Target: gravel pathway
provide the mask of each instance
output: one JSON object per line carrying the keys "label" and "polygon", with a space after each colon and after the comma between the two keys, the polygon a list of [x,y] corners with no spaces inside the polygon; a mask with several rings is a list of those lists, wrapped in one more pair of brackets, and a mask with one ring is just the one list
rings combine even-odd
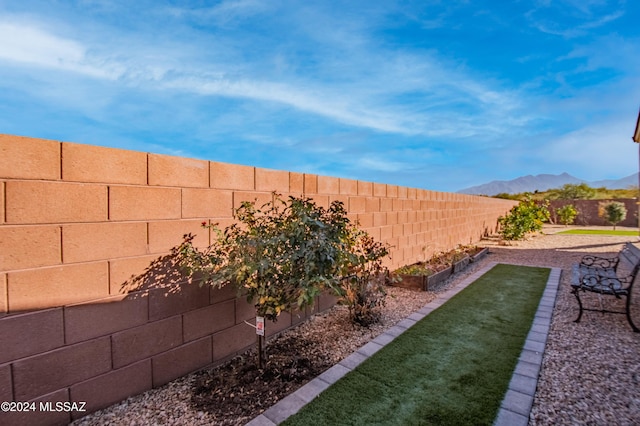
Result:
{"label": "gravel pathway", "polygon": [[[529,424],[536,425],[640,425],[640,333],[633,333],[624,315],[605,315],[595,312],[585,312],[580,323],[573,323],[578,311],[576,299],[570,292],[571,265],[579,261],[585,253],[614,254],[621,249],[625,242],[638,242],[638,237],[597,236],[593,235],[556,235],[552,233],[566,228],[546,227],[545,232],[551,234],[534,238],[510,247],[491,246],[491,261],[538,266],[558,267],[564,269],[561,280]],[[610,308],[623,309],[623,304],[610,297],[605,297],[602,302]],[[587,295],[583,299],[596,306],[599,302],[597,295]]]}
{"label": "gravel pathway", "polygon": [[[604,315],[593,312],[585,312],[580,323],[573,322],[577,314],[577,303],[574,296],[569,293],[569,285],[571,265],[579,261],[585,253],[616,254],[625,242],[636,242],[638,237],[597,236],[593,235],[557,235],[564,227],[546,226],[542,235],[506,247],[493,240],[484,240],[481,245],[490,247],[490,254],[451,279],[443,290],[456,285],[488,262],[509,263],[535,266],[563,268],[563,272],[529,424],[536,425],[640,425],[640,333],[633,333],[624,315]],[[77,425],[137,425],[182,424],[198,425],[215,424],[207,414],[193,410],[190,405],[191,379],[187,376],[160,388],[152,390],[90,415],[73,423]],[[327,345],[326,352],[338,362],[377,335],[432,300],[433,293],[417,292],[392,287],[383,316],[383,323],[365,332],[361,330],[344,330],[345,311],[337,307],[289,332],[302,334],[319,333]],[[249,418],[223,424],[245,424]],[[586,303],[599,303],[594,294],[594,298],[585,298]],[[610,308],[614,306],[606,297],[604,302]]]}

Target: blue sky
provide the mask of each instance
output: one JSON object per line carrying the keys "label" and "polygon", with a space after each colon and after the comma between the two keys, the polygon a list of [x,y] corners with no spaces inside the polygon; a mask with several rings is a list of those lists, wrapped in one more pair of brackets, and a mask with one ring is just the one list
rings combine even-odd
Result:
{"label": "blue sky", "polygon": [[638,171],[638,147],[631,140],[640,104],[640,0],[305,1],[255,0],[204,1],[98,0],[58,1],[0,0],[0,133],[6,133],[402,185],[441,191],[455,191],[469,186],[531,174],[567,172],[587,181],[623,177]]}

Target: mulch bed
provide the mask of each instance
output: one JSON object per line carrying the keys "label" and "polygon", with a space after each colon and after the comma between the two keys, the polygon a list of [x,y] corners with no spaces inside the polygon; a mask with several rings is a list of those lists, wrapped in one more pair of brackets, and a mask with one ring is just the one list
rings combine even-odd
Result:
{"label": "mulch bed", "polygon": [[255,349],[234,358],[228,363],[221,367],[196,373],[193,383],[193,391],[191,401],[196,410],[206,412],[217,420],[215,424],[226,425],[235,425],[242,424],[261,413],[329,368],[334,364],[326,355],[322,353],[318,344],[305,338],[295,337],[284,335],[271,342],[267,347],[267,363],[264,369],[258,369]]}

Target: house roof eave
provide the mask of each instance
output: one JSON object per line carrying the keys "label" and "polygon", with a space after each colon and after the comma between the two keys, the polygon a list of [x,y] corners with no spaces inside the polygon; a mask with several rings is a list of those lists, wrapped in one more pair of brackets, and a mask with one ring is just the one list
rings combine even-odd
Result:
{"label": "house roof eave", "polygon": [[640,109],[639,111],[636,126],[633,138],[631,138],[635,141],[633,142],[640,143]]}

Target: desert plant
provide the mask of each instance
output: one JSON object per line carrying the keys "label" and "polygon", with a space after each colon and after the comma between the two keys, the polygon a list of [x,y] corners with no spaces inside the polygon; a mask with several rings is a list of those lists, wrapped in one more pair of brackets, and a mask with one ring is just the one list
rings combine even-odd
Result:
{"label": "desert plant", "polygon": [[448,255],[450,258],[451,265],[469,256],[469,252],[470,248],[467,246],[460,244],[459,245],[448,253]]}
{"label": "desert plant", "polygon": [[561,188],[550,191],[549,196],[553,199],[567,200],[582,199],[593,199],[596,195],[596,190],[585,183],[578,184],[564,184]]}
{"label": "desert plant", "polygon": [[523,239],[529,233],[542,230],[543,223],[549,220],[550,216],[548,208],[548,202],[537,203],[528,195],[525,199],[511,209],[507,215],[499,217],[498,222],[500,226],[500,233],[502,238],[507,241]]}
{"label": "desert plant", "polygon": [[565,225],[569,225],[573,223],[578,213],[575,207],[570,204],[566,205],[556,209],[556,213],[561,223]]}
{"label": "desert plant", "polygon": [[340,302],[348,307],[351,321],[364,326],[377,322],[379,318],[378,308],[384,306],[386,293],[385,285],[389,270],[382,264],[382,259],[388,255],[388,246],[374,240],[370,235],[354,226],[350,226],[350,231],[345,240],[345,250],[342,256],[340,280],[333,288]]}
{"label": "desert plant", "polygon": [[613,225],[613,229],[615,230],[616,224],[620,222],[625,219],[627,215],[627,211],[624,203],[613,201],[605,202],[599,204],[598,215],[609,223]]}
{"label": "desert plant", "polygon": [[[227,227],[223,232],[218,230],[211,246],[204,250],[197,249],[191,243],[190,236],[186,236],[185,241],[180,248],[185,269],[190,273],[200,275],[203,281],[215,287],[219,287],[230,284],[238,288],[255,307],[257,318],[276,321],[282,311],[294,308],[300,309],[311,304],[323,288],[332,287],[338,282],[339,261],[343,256],[349,221],[342,203],[335,202],[327,209],[317,206],[311,199],[291,197],[285,202],[275,193],[272,201],[257,209],[255,202],[244,202],[233,212],[237,222]],[[258,362],[261,368],[265,365],[264,346],[264,335],[258,334]]]}
{"label": "desert plant", "polygon": [[[334,201],[328,209],[318,206],[309,198],[290,197],[285,201],[273,193],[273,201],[257,208],[254,202],[244,202],[233,212],[237,222],[220,231],[215,225],[202,225],[216,230],[212,245],[203,250],[193,247],[193,236],[186,235],[183,244],[176,249],[181,258],[181,264],[188,273],[215,287],[232,284],[256,307],[257,323],[266,319],[276,321],[281,312],[312,305],[316,296],[326,289],[332,289],[349,308],[354,321],[365,323],[360,318],[382,302],[383,296],[377,297],[383,289],[374,280],[383,270],[380,259],[388,254],[387,247],[373,241],[370,236],[350,223],[342,202]],[[264,350],[264,333],[257,333],[258,363],[262,369],[266,361]]]}

